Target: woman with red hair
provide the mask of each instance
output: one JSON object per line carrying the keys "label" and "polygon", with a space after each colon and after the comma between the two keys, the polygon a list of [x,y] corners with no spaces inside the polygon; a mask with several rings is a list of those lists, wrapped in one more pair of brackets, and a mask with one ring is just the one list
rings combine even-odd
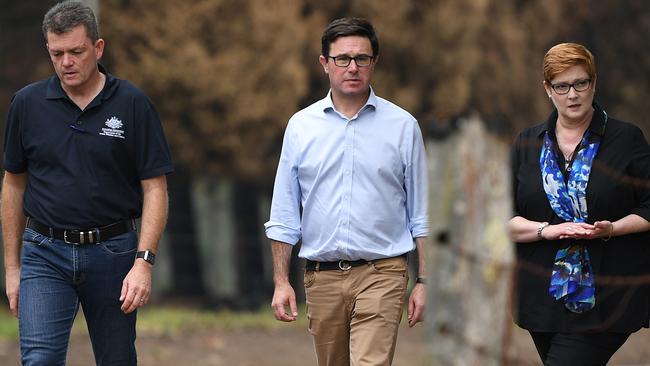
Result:
{"label": "woman with red hair", "polygon": [[594,56],[586,47],[573,43],[562,43],[551,48],[545,55],[543,65],[544,89],[555,108],[546,121],[521,131],[514,143],[511,155],[515,212],[509,223],[509,233],[516,244],[518,267],[516,321],[519,326],[529,331],[544,365],[605,365],[632,333],[647,325],[650,314],[648,284],[633,280],[650,271],[650,188],[650,150],[641,130],[635,125],[612,118],[594,99],[597,78]]}

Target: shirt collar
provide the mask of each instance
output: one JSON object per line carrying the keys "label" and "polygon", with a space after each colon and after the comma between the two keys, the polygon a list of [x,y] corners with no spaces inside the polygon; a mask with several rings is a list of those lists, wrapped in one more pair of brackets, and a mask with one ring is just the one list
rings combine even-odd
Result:
{"label": "shirt collar", "polygon": [[[111,75],[102,64],[98,64],[98,68],[100,72],[104,74],[106,77],[105,85],[100,93],[101,97],[101,100],[105,100],[111,97],[117,88],[118,84],[118,79]],[[46,99],[68,99],[67,95],[61,86],[60,80],[55,73],[48,81],[46,93]]]}
{"label": "shirt collar", "polygon": [[[373,90],[370,86],[370,93],[368,98],[365,104],[360,109],[357,114],[360,113],[368,108],[372,108],[376,110],[377,105],[378,103],[378,99]],[[326,97],[321,100],[321,106],[324,113],[328,112],[329,110],[337,112],[332,100],[331,93],[331,88],[328,92]]]}
{"label": "shirt collar", "polygon": [[[594,109],[594,113],[588,129],[591,131],[592,135],[596,135],[600,137],[604,135],[606,124],[608,118],[606,112],[594,101],[592,105]],[[554,109],[545,122],[541,124],[536,128],[535,135],[539,137],[543,136],[544,133],[548,131],[554,136],[558,115],[558,111]]]}

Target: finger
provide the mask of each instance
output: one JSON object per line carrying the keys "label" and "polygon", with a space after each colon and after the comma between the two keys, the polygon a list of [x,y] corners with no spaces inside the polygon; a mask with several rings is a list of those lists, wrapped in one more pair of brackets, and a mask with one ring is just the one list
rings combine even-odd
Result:
{"label": "finger", "polygon": [[286,313],[285,308],[286,307],[282,306],[278,309],[276,307],[275,316],[276,314],[276,319],[281,321],[288,322],[295,320],[295,318]]}
{"label": "finger", "polygon": [[297,318],[292,314],[294,313],[290,314],[286,312],[286,307],[284,303],[281,307],[280,316],[280,320],[286,322],[290,322],[295,320]]}
{"label": "finger", "polygon": [[276,301],[275,298],[272,303],[272,307],[276,320],[282,320],[285,311],[282,302]]}
{"label": "finger", "polygon": [[408,302],[407,313],[407,318],[409,321],[409,325],[413,316],[414,310],[414,303],[412,299],[410,298]]}
{"label": "finger", "polygon": [[409,323],[410,327],[412,327],[422,320],[423,315],[424,311],[424,308],[421,304],[420,306],[416,306],[415,308],[413,317]]}
{"label": "finger", "polygon": [[14,296],[9,299],[10,304],[10,310],[14,317],[18,317],[18,297],[16,296]]}
{"label": "finger", "polygon": [[606,230],[604,229],[609,229],[610,225],[612,225],[611,222],[605,221],[598,221],[594,223],[594,226],[601,229]]}
{"label": "finger", "polygon": [[123,312],[127,313],[131,311],[133,310],[130,310],[134,304],[134,301],[137,294],[134,289],[130,288],[124,297],[124,300],[121,308]]}
{"label": "finger", "polygon": [[124,280],[123,283],[121,290],[119,301],[124,301],[125,297],[126,299],[126,295],[128,292],[129,286],[128,281]]}
{"label": "finger", "polygon": [[134,304],[135,308],[139,308],[144,306],[146,303],[145,297],[143,296],[142,295],[139,299],[135,299],[139,301],[134,302]]}
{"label": "finger", "polygon": [[123,312],[126,314],[132,313],[134,311],[140,306],[140,296],[136,296],[133,300],[128,308]]}
{"label": "finger", "polygon": [[294,321],[297,316],[298,316],[298,309],[295,297],[291,296],[290,299],[289,305],[291,310],[291,314]]}

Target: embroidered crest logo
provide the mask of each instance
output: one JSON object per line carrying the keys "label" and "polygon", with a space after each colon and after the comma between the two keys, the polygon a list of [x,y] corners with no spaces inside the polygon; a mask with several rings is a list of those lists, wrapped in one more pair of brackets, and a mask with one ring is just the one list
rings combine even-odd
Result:
{"label": "embroidered crest logo", "polygon": [[113,129],[120,129],[123,125],[123,123],[116,117],[114,116],[107,120],[105,124],[109,127]]}
{"label": "embroidered crest logo", "polygon": [[114,137],[123,139],[125,138],[124,134],[124,130],[122,129],[123,125],[122,121],[115,116],[114,116],[106,120],[105,124],[108,128],[102,128],[100,135],[105,136]]}

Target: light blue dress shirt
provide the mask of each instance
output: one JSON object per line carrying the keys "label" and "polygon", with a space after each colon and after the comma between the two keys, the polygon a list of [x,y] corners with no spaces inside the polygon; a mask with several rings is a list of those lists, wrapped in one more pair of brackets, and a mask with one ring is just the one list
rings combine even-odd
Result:
{"label": "light blue dress shirt", "polygon": [[409,113],[390,102],[375,95],[371,88],[368,100],[355,116],[349,119],[335,109],[329,92],[325,98],[298,112],[288,121],[274,187],[270,219],[265,225],[267,238],[294,245],[302,238],[300,257],[316,261],[356,260],[361,259],[370,260],[397,256],[415,249],[414,238],[428,235],[426,156],[421,132],[417,122]]}

